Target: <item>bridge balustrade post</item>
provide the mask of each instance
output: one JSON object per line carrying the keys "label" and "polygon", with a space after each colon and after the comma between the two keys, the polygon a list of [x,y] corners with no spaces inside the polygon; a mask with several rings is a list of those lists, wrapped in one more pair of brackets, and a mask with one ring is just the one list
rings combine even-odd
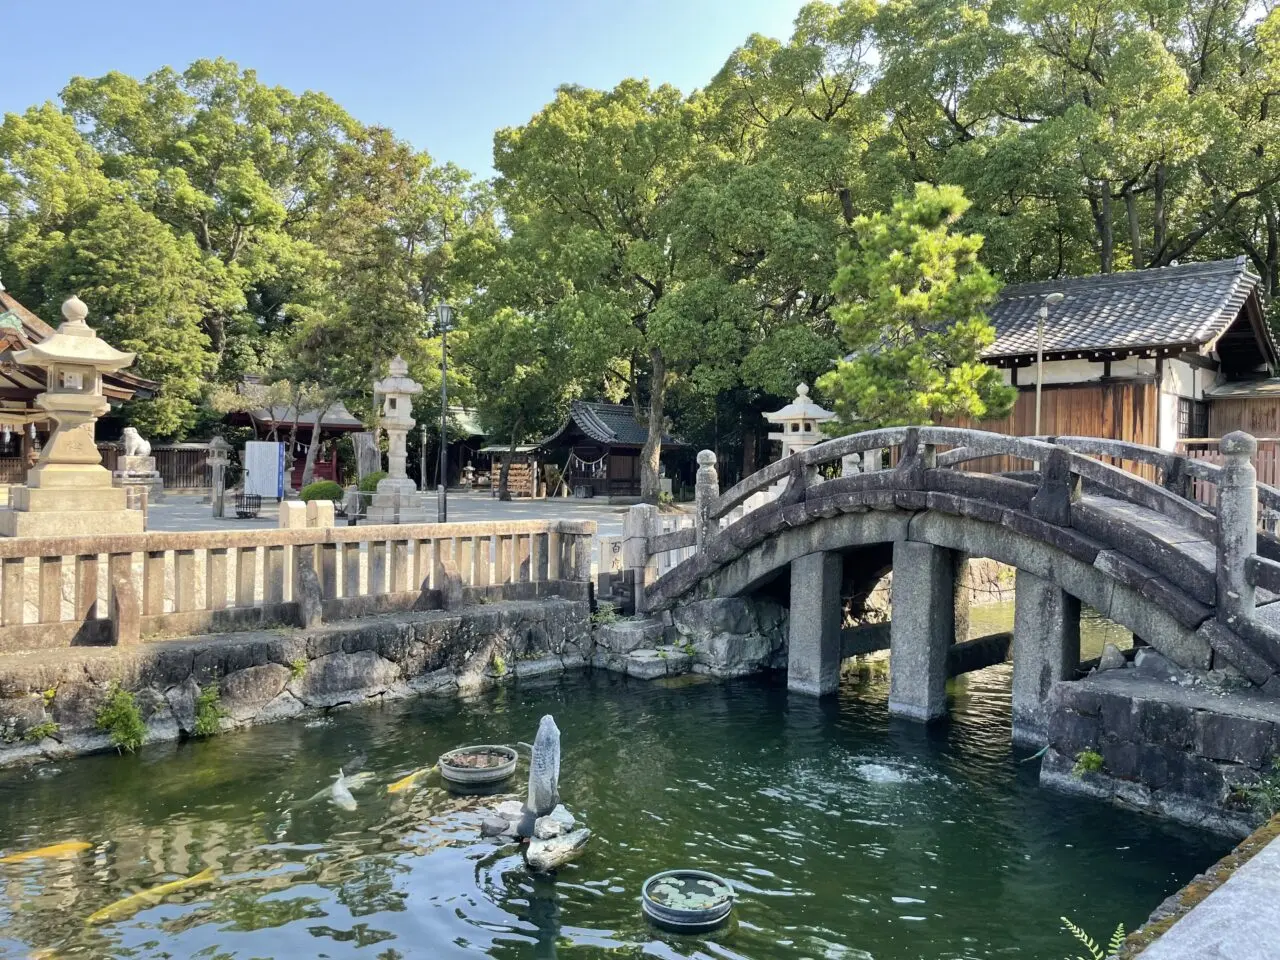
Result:
{"label": "bridge balustrade post", "polygon": [[651,504],[638,504],[631,507],[624,519],[623,546],[623,566],[632,573],[635,593],[635,609],[638,614],[644,611],[644,589],[658,578],[657,558],[651,555],[649,549],[649,538],[660,533],[660,519],[657,507]]}
{"label": "bridge balustrade post", "polygon": [[715,534],[715,522],[712,516],[713,505],[719,494],[719,481],[715,453],[710,450],[701,450],[697,456],[698,468],[695,483],[695,525],[697,550],[701,551],[705,541]]}
{"label": "bridge balustrade post", "polygon": [[1223,460],[1218,486],[1217,593],[1217,617],[1231,626],[1237,619],[1251,617],[1255,609],[1255,589],[1249,582],[1246,571],[1247,559],[1257,552],[1257,504],[1256,471],[1251,461],[1257,450],[1256,438],[1238,430],[1222,437],[1219,447]]}
{"label": "bridge balustrade post", "polygon": [[841,458],[841,476],[845,477],[859,475],[862,471],[862,457],[857,453],[850,453]]}

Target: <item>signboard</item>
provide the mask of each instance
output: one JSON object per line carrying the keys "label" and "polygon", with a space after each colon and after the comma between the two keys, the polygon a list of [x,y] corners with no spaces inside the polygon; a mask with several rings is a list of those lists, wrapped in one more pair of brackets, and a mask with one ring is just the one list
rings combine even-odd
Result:
{"label": "signboard", "polygon": [[284,444],[272,442],[250,441],[245,444],[243,463],[244,469],[243,487],[246,494],[254,494],[271,499],[282,499],[284,490]]}

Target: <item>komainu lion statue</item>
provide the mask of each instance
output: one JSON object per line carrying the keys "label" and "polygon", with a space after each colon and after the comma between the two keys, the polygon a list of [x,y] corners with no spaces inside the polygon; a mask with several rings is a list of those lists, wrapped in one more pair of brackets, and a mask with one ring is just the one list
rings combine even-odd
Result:
{"label": "komainu lion statue", "polygon": [[151,445],[149,441],[142,437],[134,427],[125,427],[122,432],[123,452],[126,457],[147,457],[151,455]]}

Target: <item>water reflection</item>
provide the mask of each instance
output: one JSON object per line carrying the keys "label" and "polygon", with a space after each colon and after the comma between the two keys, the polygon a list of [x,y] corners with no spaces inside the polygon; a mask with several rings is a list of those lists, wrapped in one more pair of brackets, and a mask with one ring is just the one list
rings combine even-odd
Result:
{"label": "water reflection", "polygon": [[[1139,921],[1161,898],[1225,850],[1228,843],[1095,804],[1044,794],[1009,745],[1009,669],[1003,665],[953,681],[953,723],[930,729],[888,718],[883,672],[872,671],[824,702],[791,695],[771,681],[640,683],[606,675],[504,690],[463,703],[431,700],[346,712],[328,725],[282,724],[188,745],[152,747],[135,757],[99,757],[61,764],[55,777],[33,770],[0,773],[0,853],[83,839],[93,847],[73,857],[0,864],[6,898],[0,909],[0,956],[25,957],[42,948],[59,957],[437,957],[558,958],[643,957],[771,958],[1060,957],[1069,949],[1055,919],[1064,912],[1100,931]],[[417,790],[388,795],[385,787],[459,743],[526,740],[548,711],[564,730],[561,793],[596,835],[587,853],[553,880],[529,876],[517,848],[478,837],[483,808],[503,798],[452,797],[433,774]],[[644,877],[678,864],[705,867],[730,879],[741,892],[735,927],[694,940],[657,933],[640,918],[637,895]],[[117,921],[92,928],[83,919],[140,890],[206,870],[217,870],[217,884],[186,890]],[[339,764],[362,752],[376,781],[355,792],[355,811],[307,800],[330,784]]]}

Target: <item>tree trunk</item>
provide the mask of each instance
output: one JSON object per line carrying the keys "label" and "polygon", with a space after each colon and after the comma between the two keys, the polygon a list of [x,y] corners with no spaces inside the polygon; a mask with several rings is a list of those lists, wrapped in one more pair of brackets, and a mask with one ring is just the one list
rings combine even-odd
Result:
{"label": "tree trunk", "polygon": [[640,455],[641,477],[641,497],[646,502],[654,504],[658,502],[661,487],[659,473],[662,437],[664,432],[666,376],[665,360],[660,349],[650,348],[651,367],[650,376],[650,404],[648,422],[648,435]]}
{"label": "tree trunk", "polygon": [[313,479],[319,444],[322,422],[328,411],[328,407],[318,408],[313,424],[311,437],[306,456],[301,482],[301,486],[305,488]]}
{"label": "tree trunk", "polygon": [[1130,186],[1124,194],[1130,239],[1132,265],[1133,269],[1140,269],[1143,265],[1140,222],[1136,196]]}
{"label": "tree trunk", "polygon": [[1100,208],[1098,220],[1100,273],[1106,274],[1113,271],[1114,255],[1114,237],[1112,207],[1112,198],[1110,182],[1105,180],[1100,182],[1101,191]]}
{"label": "tree trunk", "polygon": [[1166,181],[1165,167],[1162,162],[1156,166],[1153,196],[1153,234],[1152,257],[1148,266],[1158,266],[1163,253],[1166,233],[1165,191]]}
{"label": "tree trunk", "polygon": [[744,428],[742,432],[742,475],[745,479],[757,470],[757,435],[755,430],[751,428]]}

